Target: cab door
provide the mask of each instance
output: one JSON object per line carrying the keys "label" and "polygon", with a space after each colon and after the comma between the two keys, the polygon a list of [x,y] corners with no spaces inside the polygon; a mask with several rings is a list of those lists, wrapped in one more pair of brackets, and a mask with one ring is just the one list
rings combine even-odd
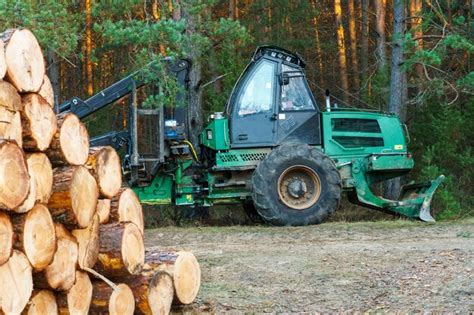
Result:
{"label": "cab door", "polygon": [[277,120],[276,109],[277,83],[277,70],[278,62],[263,58],[247,71],[241,79],[232,108],[231,131],[232,147],[252,147],[271,146],[275,144],[276,138],[276,124]]}

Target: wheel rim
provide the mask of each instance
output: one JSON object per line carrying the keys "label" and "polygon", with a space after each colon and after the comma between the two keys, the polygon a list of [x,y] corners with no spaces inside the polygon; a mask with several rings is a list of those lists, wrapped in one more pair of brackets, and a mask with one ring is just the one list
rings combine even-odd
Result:
{"label": "wheel rim", "polygon": [[296,165],[286,169],[280,176],[278,180],[278,192],[280,200],[288,207],[297,210],[303,210],[308,208],[315,204],[320,197],[321,189],[321,185],[320,178],[314,170],[306,166],[300,165]]}

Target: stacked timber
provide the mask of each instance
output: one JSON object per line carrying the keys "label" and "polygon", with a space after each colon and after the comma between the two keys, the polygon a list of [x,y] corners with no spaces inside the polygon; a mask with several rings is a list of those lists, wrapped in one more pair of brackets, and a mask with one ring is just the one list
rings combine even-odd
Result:
{"label": "stacked timber", "polygon": [[122,186],[120,157],[112,147],[89,147],[89,136],[84,124],[73,113],[54,114],[54,97],[51,83],[45,72],[43,54],[34,36],[28,29],[12,29],[0,34],[0,314],[168,314],[173,304],[190,304],[195,300],[200,286],[200,270],[195,256],[189,252],[145,252],[143,237],[144,224],[142,207],[133,190]]}

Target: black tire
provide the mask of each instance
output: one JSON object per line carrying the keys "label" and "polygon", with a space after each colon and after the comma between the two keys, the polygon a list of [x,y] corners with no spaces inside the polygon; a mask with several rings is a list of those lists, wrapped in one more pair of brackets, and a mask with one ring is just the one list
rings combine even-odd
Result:
{"label": "black tire", "polygon": [[[333,160],[318,149],[304,144],[296,145],[283,145],[270,152],[264,160],[260,162],[252,177],[252,198],[256,209],[263,219],[270,224],[282,226],[287,225],[297,226],[321,223],[333,212],[338,208],[340,202],[342,189],[340,175]],[[307,186],[304,177],[296,176],[299,188],[297,197],[293,194],[289,187],[296,178],[292,175],[286,175],[293,169],[297,169],[301,172],[309,174],[307,178],[316,179],[310,189],[311,195],[307,196]],[[300,205],[296,203],[302,203],[301,209],[294,208]],[[299,183],[305,182],[304,187]],[[287,190],[290,195],[285,194]]]}
{"label": "black tire", "polygon": [[256,209],[253,203],[251,202],[244,202],[242,205],[243,209],[245,212],[249,220],[253,223],[263,223],[265,222]]}

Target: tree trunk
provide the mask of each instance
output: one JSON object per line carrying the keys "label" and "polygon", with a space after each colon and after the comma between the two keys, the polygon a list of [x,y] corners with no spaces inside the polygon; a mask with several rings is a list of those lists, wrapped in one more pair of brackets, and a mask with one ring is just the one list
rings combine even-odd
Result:
{"label": "tree trunk", "polygon": [[98,197],[98,189],[95,180],[85,167],[81,166],[70,166],[57,168],[53,170],[53,191],[48,203],[48,206],[53,216],[57,221],[62,223],[69,227],[74,227],[85,228],[89,226],[95,213]]}
{"label": "tree trunk", "polygon": [[[405,20],[405,9],[403,0],[394,0],[394,19],[393,38],[392,42],[394,43],[392,50],[391,75],[390,93],[389,112],[394,113],[400,116],[403,114],[403,109],[404,105],[403,101],[404,89],[405,89],[404,85],[402,65],[403,65],[403,48],[402,48]],[[398,199],[400,191],[400,177],[385,182],[384,197],[388,199]]]}
{"label": "tree trunk", "polygon": [[360,88],[359,71],[358,61],[357,46],[356,19],[356,14],[354,4],[354,0],[348,0],[349,7],[348,5],[349,11],[349,32],[350,36],[351,58],[352,68],[354,87],[357,92]]}
{"label": "tree trunk", "polygon": [[369,36],[369,17],[368,13],[370,5],[370,0],[362,0],[361,6],[362,14],[361,40],[361,69],[362,79],[364,84],[368,77],[368,62],[369,52],[368,48],[369,46],[368,42]]}
{"label": "tree trunk", "polygon": [[376,13],[376,24],[377,40],[376,57],[378,65],[378,70],[382,70],[386,68],[387,61],[386,56],[386,50],[385,46],[386,42],[385,27],[385,20],[386,0],[375,0],[373,1]]}
{"label": "tree trunk", "polygon": [[0,309],[2,309],[5,314],[20,314],[27,304],[33,291],[32,270],[31,266],[26,256],[21,252],[17,250],[14,250],[13,254],[7,262],[0,266],[0,296],[2,297],[0,300]]}
{"label": "tree trunk", "polygon": [[143,212],[142,207],[139,200],[134,191],[129,188],[124,187],[120,189],[118,193],[112,198],[110,208],[110,213],[109,222],[113,223],[116,222],[131,222],[135,223],[143,235],[144,229],[144,225]]}
{"label": "tree trunk", "polygon": [[340,79],[343,90],[342,98],[345,103],[349,103],[348,96],[349,84],[348,80],[347,71],[347,67],[344,30],[342,22],[342,13],[341,0],[334,0],[334,8],[336,20],[337,37],[338,49],[339,61],[340,75]]}
{"label": "tree trunk", "polygon": [[92,147],[89,151],[89,156],[86,165],[91,171],[97,182],[99,190],[101,196],[107,198],[112,198],[119,192],[122,182],[122,172],[120,159],[116,151],[112,147],[106,146],[108,147]]}
{"label": "tree trunk", "polygon": [[173,302],[177,304],[191,304],[195,299],[199,290],[201,278],[201,270],[196,258],[192,253],[184,251],[180,251],[178,252],[147,252],[145,256],[145,268],[151,268],[158,271],[165,271],[173,277],[173,283],[175,291],[174,301]]}
{"label": "tree trunk", "polygon": [[[417,44],[416,50],[420,50],[423,49],[423,40],[422,35],[423,37],[422,24],[421,26],[422,20],[422,0],[410,0],[410,4],[409,8],[411,19],[411,26],[413,34]],[[418,62],[415,66],[416,73],[418,77],[421,81],[424,77],[424,72],[423,65]]]}
{"label": "tree trunk", "polygon": [[93,268],[97,261],[99,253],[100,232],[99,223],[99,219],[98,215],[95,215],[91,223],[87,228],[81,229],[77,229],[72,231],[73,236],[75,237],[78,243],[78,264],[80,268]]}
{"label": "tree trunk", "polygon": [[57,301],[59,313],[60,314],[88,315],[92,298],[93,289],[92,284],[89,277],[87,273],[79,271],[76,271],[76,279],[75,283],[69,291],[65,292],[60,292],[57,296]]}
{"label": "tree trunk", "polygon": [[56,234],[54,224],[51,216],[47,208],[41,204],[36,204],[28,213],[20,215],[13,216],[12,219],[13,226],[16,236],[14,244],[14,248],[22,251],[27,257],[35,271],[39,271],[43,270],[52,262],[57,246]]}
{"label": "tree trunk", "polygon": [[144,248],[143,237],[137,226],[133,223],[117,223],[100,225],[100,234],[99,257],[94,269],[101,274],[107,277],[114,278],[126,277],[131,274],[136,275],[141,272],[144,262]]}
{"label": "tree trunk", "polygon": [[51,81],[47,75],[45,75],[44,78],[43,83],[38,93],[50,106],[50,107],[54,109],[54,93]]}
{"label": "tree trunk", "polygon": [[108,223],[110,215],[110,211],[111,201],[110,199],[99,199],[97,205],[97,209],[96,211],[99,217],[99,223],[102,224]]}
{"label": "tree trunk", "polygon": [[2,40],[0,40],[0,79],[2,79],[5,77],[7,69],[7,65],[5,55],[5,48],[4,44]]}
{"label": "tree trunk", "polygon": [[48,69],[47,67],[48,76],[50,79],[54,94],[53,101],[54,99],[54,104],[49,104],[54,106],[56,114],[58,111],[56,107],[59,106],[60,92],[60,86],[59,65],[58,67],[59,62],[57,61],[57,57],[54,51],[50,49],[48,49],[47,53]]}
{"label": "tree trunk", "polygon": [[126,278],[125,280],[133,292],[135,299],[135,314],[149,314],[156,315],[169,314],[171,307],[174,295],[173,279],[167,272],[161,271],[156,272],[152,269],[143,270],[140,275]]}
{"label": "tree trunk", "polygon": [[48,148],[57,130],[57,122],[54,112],[48,103],[38,94],[29,93],[22,97],[23,109],[21,112],[23,139],[23,147],[25,150],[36,151],[43,151]]}
{"label": "tree trunk", "polygon": [[19,92],[23,93],[28,92],[38,92],[42,84],[45,73],[45,67],[43,55],[40,47],[34,35],[29,30],[25,29],[17,30],[11,29],[0,34],[0,39],[4,42],[6,47],[5,51],[5,55],[7,66],[7,71],[6,76],[7,80],[13,84]]}
{"label": "tree trunk", "polygon": [[14,86],[7,82],[2,80],[0,80],[0,106],[4,107],[10,111],[18,111],[22,110],[23,106],[22,101],[21,103],[21,98]]}
{"label": "tree trunk", "polygon": [[93,295],[90,308],[90,312],[93,314],[101,314],[120,315],[133,314],[135,309],[135,304],[134,295],[128,285],[124,284],[118,284],[116,290],[104,282],[100,281],[92,281],[93,289]]}
{"label": "tree trunk", "polygon": [[324,74],[323,59],[321,46],[320,41],[319,28],[318,17],[316,11],[316,5],[315,0],[311,0],[311,5],[314,12],[313,13],[314,15],[312,20],[313,20],[314,35],[315,41],[315,48],[318,67],[319,73],[317,76],[319,79],[320,83],[323,88],[325,84],[324,81]]}
{"label": "tree trunk", "polygon": [[92,96],[94,91],[93,86],[93,74],[92,51],[93,47],[92,36],[92,5],[91,0],[85,0],[85,9],[86,21],[85,44],[85,56],[86,68],[87,90],[88,96]]}
{"label": "tree trunk", "polygon": [[21,117],[19,112],[13,112],[2,106],[0,106],[0,138],[10,140],[15,140],[19,147],[23,147],[22,132],[22,128]]}
{"label": "tree trunk", "polygon": [[57,242],[57,249],[54,255],[53,260],[42,273],[35,274],[34,279],[34,284],[36,288],[47,289],[51,289],[63,291],[69,290],[75,282],[76,269],[76,265],[78,261],[78,244],[76,238],[60,224],[56,222],[55,227]]}
{"label": "tree trunk", "polygon": [[40,203],[47,204],[52,193],[53,179],[53,171],[52,166],[47,156],[43,153],[34,153],[27,155],[27,164],[30,177],[33,173],[34,177],[33,181],[35,184],[36,196],[36,200]]}
{"label": "tree trunk", "polygon": [[87,130],[83,124],[76,115],[69,113],[65,113],[57,116],[58,126],[58,131],[53,138],[50,147],[46,152],[53,165],[57,166],[64,165],[82,165],[86,163],[89,151],[89,138]]}
{"label": "tree trunk", "polygon": [[11,255],[13,251],[13,244],[14,236],[13,227],[9,216],[3,212],[0,211],[0,265],[2,265],[8,260]]}
{"label": "tree trunk", "polygon": [[27,197],[30,186],[30,181],[27,169],[27,166],[24,153],[14,142],[7,140],[0,140],[0,209],[6,209],[13,210],[23,203],[23,202]]}
{"label": "tree trunk", "polygon": [[54,293],[48,290],[34,290],[29,303],[28,304],[23,313],[25,315],[58,315],[58,309]]}

